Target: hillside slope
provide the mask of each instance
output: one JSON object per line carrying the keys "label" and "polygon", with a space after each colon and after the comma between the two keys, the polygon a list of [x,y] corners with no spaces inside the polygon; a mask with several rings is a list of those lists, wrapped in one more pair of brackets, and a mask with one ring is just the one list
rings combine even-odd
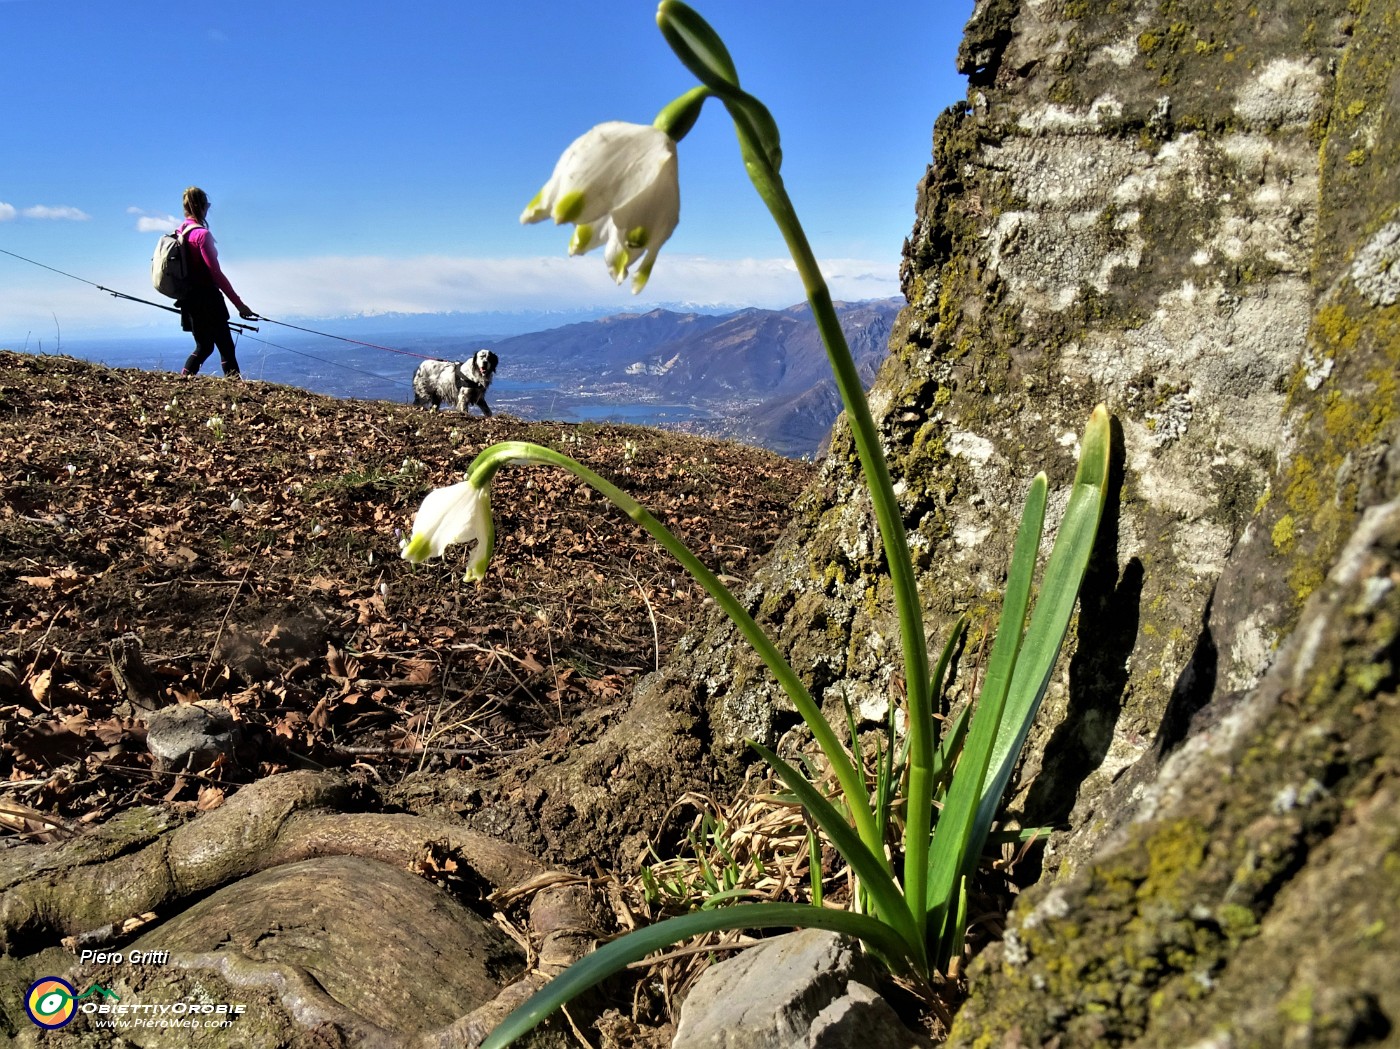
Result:
{"label": "hillside slope", "polygon": [[[639,497],[716,570],[741,580],[773,541],[812,468],[759,450],[639,427],[538,424],[428,412],[385,402],[339,400],[281,386],[105,368],[65,358],[0,353],[0,716],[1,833],[42,840],[144,801],[206,806],[260,775],[313,761],[390,784],[410,769],[540,763],[587,735],[639,674],[652,669],[700,606],[703,594],[627,518],[558,470],[506,470],[494,485],[498,553],[480,586],[461,584],[462,553],[416,568],[398,558],[400,536],[429,488],[458,481],[476,451],[493,440],[529,440],[564,449]],[[218,699],[232,707],[244,735],[239,757],[188,778],[154,769],[144,745],[144,719],[115,681],[110,646],[126,633],[138,637],[156,704]]]}

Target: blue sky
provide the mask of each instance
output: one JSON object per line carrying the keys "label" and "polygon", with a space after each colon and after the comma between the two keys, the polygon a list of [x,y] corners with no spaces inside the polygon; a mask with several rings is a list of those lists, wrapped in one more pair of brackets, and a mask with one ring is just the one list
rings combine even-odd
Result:
{"label": "blue sky", "polygon": [[[787,306],[803,297],[780,238],[744,177],[730,123],[714,101],[680,149],[682,219],[641,296],[611,284],[599,253],[568,259],[568,229],[519,225],[519,214],[572,139],[605,119],[649,123],[663,105],[695,83],[660,38],[652,0],[543,2],[250,0],[218,6],[148,0],[0,0],[0,36],[5,48],[4,136],[0,162],[0,247],[111,288],[150,297],[149,260],[156,239],[179,214],[183,187],[200,184],[214,201],[209,217],[226,271],[250,307],[274,318],[323,318],[358,313],[649,307],[658,304]],[[785,181],[837,298],[897,295],[897,269],[938,112],[966,94],[953,61],[972,0],[917,5],[888,0],[702,0],[694,5],[726,39],[746,88],[769,105],[783,133]],[[0,347],[57,334],[127,333],[171,327],[170,316],[0,255]]]}

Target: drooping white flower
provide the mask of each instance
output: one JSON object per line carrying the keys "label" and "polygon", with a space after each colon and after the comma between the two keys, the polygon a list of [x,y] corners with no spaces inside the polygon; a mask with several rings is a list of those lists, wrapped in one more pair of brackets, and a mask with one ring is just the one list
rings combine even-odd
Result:
{"label": "drooping white flower", "polygon": [[573,142],[561,156],[550,179],[521,214],[521,223],[534,223],[551,216],[556,224],[575,222],[576,229],[568,250],[571,255],[584,253],[605,243],[605,262],[616,283],[621,283],[635,262],[638,268],[631,281],[634,295],[645,286],[660,249],[679,222],[679,189],[676,144],[666,132],[652,126],[610,121],[596,126]]}
{"label": "drooping white flower", "polygon": [[470,480],[431,491],[424,499],[416,515],[411,538],[402,553],[402,557],[414,563],[420,563],[431,557],[440,556],[449,545],[477,540],[465,574],[466,580],[473,581],[483,578],[494,548],[494,530],[488,488],[476,486]]}

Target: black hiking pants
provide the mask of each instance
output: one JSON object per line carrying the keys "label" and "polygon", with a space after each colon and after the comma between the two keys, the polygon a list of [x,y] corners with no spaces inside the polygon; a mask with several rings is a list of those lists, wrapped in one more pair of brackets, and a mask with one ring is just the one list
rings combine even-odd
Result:
{"label": "black hiking pants", "polygon": [[196,294],[177,303],[181,308],[182,328],[193,335],[195,348],[186,361],[183,370],[185,374],[194,375],[217,348],[219,352],[223,373],[226,377],[237,378],[241,372],[236,357],[236,344],[229,325],[229,314],[221,293],[216,288],[209,288],[211,294]]}

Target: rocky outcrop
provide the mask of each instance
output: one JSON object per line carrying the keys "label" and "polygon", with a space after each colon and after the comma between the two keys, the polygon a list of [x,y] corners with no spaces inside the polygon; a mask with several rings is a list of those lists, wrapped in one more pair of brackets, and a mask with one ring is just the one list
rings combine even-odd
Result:
{"label": "rocky outcrop", "polygon": [[[981,961],[955,1044],[1358,1044],[1386,1036],[1400,1010],[1400,988],[1382,960],[1393,955],[1395,821],[1383,772],[1400,757],[1394,733],[1367,728],[1394,715],[1396,617],[1375,603],[1394,581],[1393,547],[1376,517],[1327,597],[1315,593],[1364,510],[1395,496],[1400,332],[1393,277],[1399,180],[1394,5],[1286,4],[1270,11],[1190,5],[1113,5],[979,4],[963,53],[972,85],[968,105],[943,115],[904,274],[911,301],[899,404],[945,402],[936,418],[911,419],[910,455],[972,432],[980,455],[947,454],[972,497],[947,515],[952,541],[1007,530],[992,514],[967,510],[1020,473],[1097,398],[1109,402],[1121,427],[1123,458],[1117,517],[1085,593],[1067,688],[1051,701],[1025,770],[1019,804],[1029,819],[1067,822],[1052,845],[1047,883],[1019,911],[1008,942]],[[1310,595],[1320,602],[1271,678],[1259,684]],[[954,587],[976,578],[967,555],[945,569]]]}
{"label": "rocky outcrop", "polygon": [[871,962],[861,955],[856,945],[831,932],[809,929],[769,939],[730,959],[713,964],[698,979],[683,1005],[672,1049],[836,1049],[857,1044],[874,1049],[921,1049],[928,1041],[905,1027],[891,1006],[869,986],[876,982]]}
{"label": "rocky outcrop", "polygon": [[[1394,959],[1396,821],[1390,778],[1400,758],[1400,737],[1382,727],[1396,707],[1395,506],[1400,400],[1400,322],[1393,265],[1400,228],[1397,21],[1394,4],[1297,4],[1226,11],[1207,5],[1121,5],[1108,14],[1028,3],[981,6],[969,33],[970,106],[941,119],[940,143],[962,167],[935,165],[927,181],[906,279],[929,317],[949,278],[997,297],[1016,327],[969,325],[965,299],[923,331],[934,353],[952,336],[957,361],[1007,360],[1011,378],[1044,351],[1031,376],[1045,390],[1101,391],[1122,424],[1124,455],[1114,591],[1086,591],[1064,715],[1028,765],[1022,805],[1031,819],[1068,819],[1051,852],[1053,871],[1015,914],[1007,940],[981,960],[952,1042],[1084,1045],[1357,1045],[1391,1038],[1400,1012],[1400,984],[1386,959]],[[1328,587],[1321,583],[1362,520]],[[969,200],[998,202],[969,219]],[[1040,157],[1036,173],[1016,158]]]}
{"label": "rocky outcrop", "polygon": [[[1011,917],[1011,937],[977,961],[953,1041],[970,1045],[1342,1045],[1393,1038],[1400,1019],[1395,807],[1396,570],[1400,410],[1400,15],[1392,1],[1293,0],[1251,6],[1182,1],[980,0],[960,51],[969,99],[940,116],[901,275],[907,300],[872,398],[917,561],[932,646],[960,611],[973,615],[969,654],[994,627],[1015,518],[1030,478],[1042,468],[1051,476],[1051,529],[1072,477],[1078,435],[1094,404],[1105,401],[1115,420],[1114,488],[1070,639],[1009,802],[1014,819],[1055,826],[1041,883]],[[831,710],[845,699],[874,719],[900,689],[897,636],[879,545],[848,435],[839,422],[819,482],[796,507],[795,525],[744,598]],[[771,742],[795,721],[763,669],[724,622],[702,622],[639,697],[637,707],[680,710],[717,776],[742,762],[744,737]],[[600,744],[618,778],[647,775],[645,746],[623,724]],[[569,795],[584,820],[606,809],[611,784]]]}
{"label": "rocky outcrop", "polygon": [[[873,397],[915,545],[931,625],[967,608],[983,623],[995,614],[1014,513],[1029,477],[1043,467],[1060,486],[1070,479],[1077,434],[1094,403],[1105,400],[1117,421],[1116,491],[1084,592],[1069,661],[1048,697],[1011,805],[1024,820],[1056,825],[1043,885],[1013,917],[1013,937],[974,968],[971,1000],[953,1035],[958,1044],[1314,1044],[1363,1044],[1400,1023],[1400,984],[1383,959],[1394,958],[1396,825],[1389,783],[1400,757],[1394,730],[1397,620],[1386,596],[1396,579],[1390,511],[1371,518],[1332,585],[1322,583],[1366,511],[1400,492],[1399,130],[1394,4],[1288,3],[1272,6],[983,0],[961,50],[969,101],[941,115],[902,274],[908,302]],[[848,695],[873,715],[898,681],[879,555],[847,440],[838,428],[820,486],[753,598],[818,689]],[[706,674],[718,743],[772,736],[786,720],[743,655]]]}
{"label": "rocky outcrop", "polygon": [[1393,965],[1400,952],[1400,879],[1396,773],[1400,747],[1400,703],[1396,694],[1400,622],[1400,499],[1368,511],[1328,581],[1311,596],[1306,613],[1263,681],[1195,730],[1150,777],[1138,777],[1130,824],[1115,832],[1067,878],[1047,881],[1022,900],[1003,940],[980,959],[972,980],[973,997],[958,1016],[951,1045],[1000,1045],[1015,1029],[1023,1045],[1284,1046],[1392,1044],[1400,1014],[1400,982]]}

